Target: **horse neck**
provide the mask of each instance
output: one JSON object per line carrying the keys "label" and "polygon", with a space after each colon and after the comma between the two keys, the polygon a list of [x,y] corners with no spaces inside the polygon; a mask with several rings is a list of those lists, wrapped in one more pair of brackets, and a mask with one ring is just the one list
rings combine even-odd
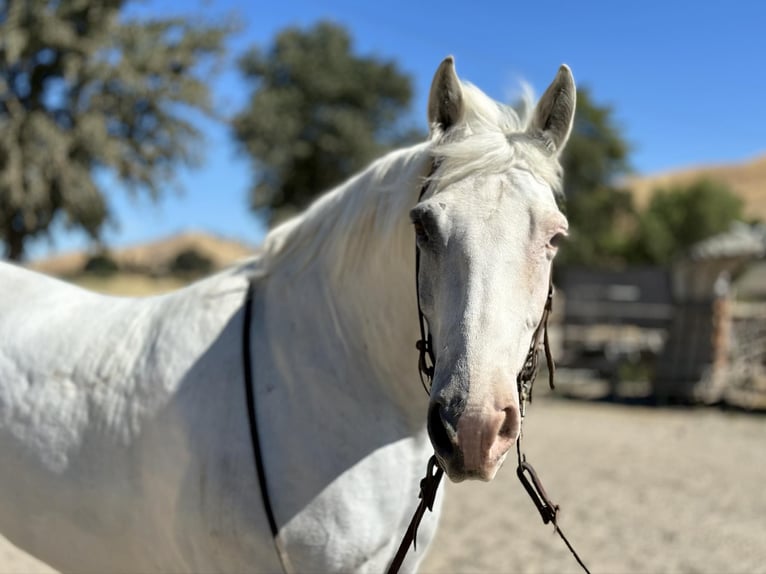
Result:
{"label": "horse neck", "polygon": [[[269,280],[275,300],[281,298],[281,306],[301,328],[301,338],[323,342],[335,365],[341,365],[345,375],[326,383],[342,385],[370,385],[400,407],[407,420],[422,427],[425,396],[418,379],[416,342],[418,335],[418,319],[415,289],[415,244],[408,213],[418,200],[418,192],[429,163],[427,146],[420,146],[407,153],[394,154],[389,163],[380,162],[342,188],[319,201],[327,203],[309,210],[308,218],[320,218],[332,228],[317,242],[291,253],[290,259],[298,263],[281,271],[273,269]],[[309,219],[299,225],[317,224]],[[360,389],[348,389],[357,394]]]}

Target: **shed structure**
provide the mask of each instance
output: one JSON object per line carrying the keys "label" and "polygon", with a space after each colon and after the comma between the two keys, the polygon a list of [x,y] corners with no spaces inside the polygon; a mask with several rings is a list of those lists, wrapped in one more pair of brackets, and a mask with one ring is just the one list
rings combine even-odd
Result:
{"label": "shed structure", "polygon": [[732,321],[735,314],[731,277],[746,263],[764,255],[766,251],[766,228],[737,224],[729,232],[712,237],[693,246],[686,256],[678,259],[671,268],[671,286],[673,310],[667,341],[657,363],[653,385],[654,395],[662,402],[710,402],[718,400],[726,386],[726,380],[731,371],[730,358],[732,354]]}

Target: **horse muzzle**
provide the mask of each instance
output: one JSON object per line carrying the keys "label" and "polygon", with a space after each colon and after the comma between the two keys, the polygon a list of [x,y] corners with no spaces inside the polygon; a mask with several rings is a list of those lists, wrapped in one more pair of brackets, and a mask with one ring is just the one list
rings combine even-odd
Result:
{"label": "horse muzzle", "polygon": [[492,480],[503,462],[507,453],[519,436],[521,419],[518,406],[514,404],[501,409],[495,408],[468,408],[462,409],[454,404],[445,406],[436,400],[430,403],[427,427],[431,441],[440,464],[453,482],[459,482],[467,479]]}

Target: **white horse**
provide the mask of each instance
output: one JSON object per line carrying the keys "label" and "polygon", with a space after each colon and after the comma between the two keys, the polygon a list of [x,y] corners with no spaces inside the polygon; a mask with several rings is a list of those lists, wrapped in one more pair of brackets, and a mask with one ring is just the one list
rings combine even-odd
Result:
{"label": "white horse", "polygon": [[[558,159],[573,123],[575,89],[570,71],[564,65],[527,120],[458,79],[450,57],[436,71],[428,106],[431,135],[425,143],[387,155],[267,236],[262,253],[250,262],[168,295],[137,299],[101,296],[8,264],[0,264],[0,531],[18,546],[63,572],[274,572],[280,570],[260,496],[248,426],[243,375],[242,341],[244,296],[249,278],[255,279],[250,349],[265,470],[276,520],[289,557],[297,571],[381,572],[387,567],[417,502],[418,484],[433,449],[451,480],[492,479],[519,433],[520,417],[516,380],[544,306],[555,245],[568,226],[554,199],[561,177]],[[420,301],[434,340],[437,361],[430,400],[422,390],[417,373],[418,318],[415,279],[415,241],[420,249]],[[418,552],[410,552],[403,570],[415,571],[434,532],[435,518],[428,515],[420,528]]]}

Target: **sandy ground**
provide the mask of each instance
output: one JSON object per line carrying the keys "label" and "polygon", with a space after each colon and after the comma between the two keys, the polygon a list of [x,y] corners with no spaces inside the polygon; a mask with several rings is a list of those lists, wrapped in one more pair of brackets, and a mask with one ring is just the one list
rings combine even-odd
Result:
{"label": "sandy ground", "polygon": [[[530,407],[523,444],[529,459],[534,464],[550,496],[562,507],[561,526],[594,573],[745,573],[766,572],[766,416],[722,412],[714,409],[657,409],[578,401],[539,399]],[[493,483],[447,484],[445,509],[437,538],[422,570],[427,573],[522,573],[578,573],[577,565],[550,526],[544,526],[516,478],[511,459]],[[46,567],[19,552],[0,537],[0,574],[51,572]]]}

